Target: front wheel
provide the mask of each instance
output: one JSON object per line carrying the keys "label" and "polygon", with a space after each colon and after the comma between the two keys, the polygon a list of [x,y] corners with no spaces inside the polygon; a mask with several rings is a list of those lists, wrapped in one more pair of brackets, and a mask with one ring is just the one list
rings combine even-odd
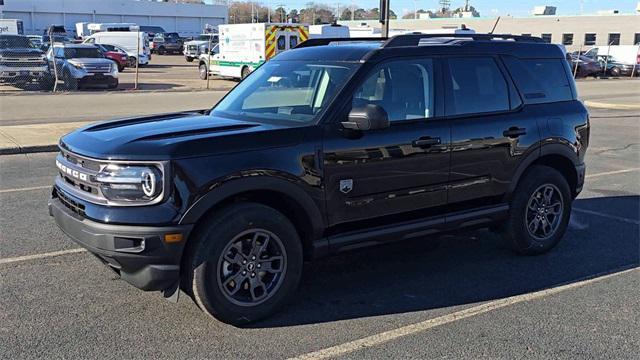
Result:
{"label": "front wheel", "polygon": [[193,62],[194,60],[194,58],[192,57],[185,57],[186,61],[189,62]]}
{"label": "front wheel", "polygon": [[612,76],[617,77],[621,75],[621,71],[620,68],[616,67],[612,67],[614,68],[611,68],[610,73]]}
{"label": "front wheel", "polygon": [[205,63],[201,63],[199,66],[199,75],[200,79],[205,80],[207,79],[209,75],[208,73],[208,69]]}
{"label": "front wheel", "polygon": [[528,255],[542,254],[552,249],[561,239],[566,231],[570,216],[572,204],[572,199],[570,188],[564,176],[556,170],[550,167],[536,165],[529,169],[517,187],[510,203],[509,217],[503,228],[503,236],[515,252]]}
{"label": "front wheel", "polygon": [[135,68],[137,64],[137,60],[134,56],[128,58],[128,67]]}
{"label": "front wheel", "polygon": [[206,224],[197,230],[188,254],[190,259],[186,285],[194,300],[202,310],[219,320],[236,325],[246,324],[273,314],[295,291],[301,276],[303,261],[301,241],[295,228],[288,218],[274,209],[257,203],[236,203],[211,216]]}

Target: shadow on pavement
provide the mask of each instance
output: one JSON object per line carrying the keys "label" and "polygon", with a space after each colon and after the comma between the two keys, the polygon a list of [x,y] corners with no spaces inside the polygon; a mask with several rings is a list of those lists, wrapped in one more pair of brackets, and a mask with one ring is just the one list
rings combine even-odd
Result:
{"label": "shadow on pavement", "polygon": [[[343,254],[309,264],[305,269],[301,285],[295,299],[278,314],[252,326],[257,328],[291,326],[382,315],[412,312],[492,300],[535,291],[622,268],[638,266],[640,255],[639,225],[574,211],[567,234],[556,248],[542,256],[518,256],[504,246],[499,236],[487,230],[482,230],[455,235],[447,235],[437,239],[420,239]],[[637,220],[640,209],[640,196],[619,196],[576,200],[574,208],[619,215],[619,209],[624,209],[625,217]],[[440,246],[433,250],[433,241],[439,242]]]}

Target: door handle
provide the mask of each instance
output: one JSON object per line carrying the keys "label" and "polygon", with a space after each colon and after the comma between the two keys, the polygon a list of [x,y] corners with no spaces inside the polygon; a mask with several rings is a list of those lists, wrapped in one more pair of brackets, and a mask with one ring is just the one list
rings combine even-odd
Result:
{"label": "door handle", "polygon": [[516,138],[518,137],[526,134],[526,129],[524,128],[512,127],[503,132],[503,136],[510,138]]}
{"label": "door handle", "polygon": [[413,147],[424,148],[440,144],[442,140],[438,137],[433,138],[431,137],[424,137],[413,141],[412,144]]}

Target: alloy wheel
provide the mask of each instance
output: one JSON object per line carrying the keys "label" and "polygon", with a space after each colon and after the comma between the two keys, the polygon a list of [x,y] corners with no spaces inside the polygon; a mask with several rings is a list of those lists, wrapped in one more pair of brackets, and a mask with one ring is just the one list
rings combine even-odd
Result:
{"label": "alloy wheel", "polygon": [[525,219],[528,232],[532,237],[538,240],[546,240],[552,237],[556,232],[560,225],[564,211],[564,205],[562,196],[560,191],[554,184],[544,184],[537,188],[529,199],[525,213]]}
{"label": "alloy wheel", "polygon": [[282,242],[274,233],[263,229],[251,229],[238,234],[228,243],[218,261],[218,284],[224,296],[234,304],[242,306],[255,306],[267,300],[277,292],[285,277],[287,257]]}

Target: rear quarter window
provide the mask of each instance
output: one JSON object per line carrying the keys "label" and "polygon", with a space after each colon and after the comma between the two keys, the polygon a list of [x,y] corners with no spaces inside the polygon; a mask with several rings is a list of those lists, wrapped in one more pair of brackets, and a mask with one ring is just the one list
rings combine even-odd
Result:
{"label": "rear quarter window", "polygon": [[568,101],[574,99],[573,82],[569,80],[567,75],[568,63],[563,59],[519,59],[511,57],[505,57],[504,60],[515,83],[522,95],[524,102],[528,104],[546,103],[553,102]]}

